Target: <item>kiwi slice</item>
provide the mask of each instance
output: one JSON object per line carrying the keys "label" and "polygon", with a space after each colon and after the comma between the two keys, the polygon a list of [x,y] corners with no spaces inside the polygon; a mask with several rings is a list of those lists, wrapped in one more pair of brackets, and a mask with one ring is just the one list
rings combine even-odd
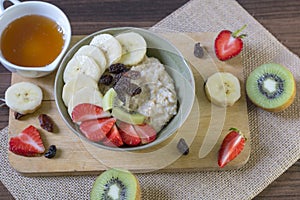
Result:
{"label": "kiwi slice", "polygon": [[132,111],[128,111],[121,107],[113,107],[112,112],[112,116],[121,121],[131,124],[143,124],[145,120],[145,116],[139,113]]}
{"label": "kiwi slice", "polygon": [[254,104],[268,111],[275,112],[281,111],[291,105],[294,99],[296,91],[296,87],[294,78],[291,72],[285,67],[279,64],[273,63],[267,63],[269,64],[264,64],[258,67],[253,71],[252,71],[247,79],[246,84],[246,91],[249,98]]}
{"label": "kiwi slice", "polygon": [[113,107],[114,100],[117,96],[117,95],[116,91],[112,88],[110,88],[105,94],[102,101],[102,106],[104,111],[106,111],[112,109]]}
{"label": "kiwi slice", "polygon": [[99,176],[97,178],[93,185],[92,190],[90,194],[90,199],[93,200],[138,200],[141,198],[140,187],[139,183],[136,177],[130,172],[126,170],[122,169],[110,169],[104,172]]}

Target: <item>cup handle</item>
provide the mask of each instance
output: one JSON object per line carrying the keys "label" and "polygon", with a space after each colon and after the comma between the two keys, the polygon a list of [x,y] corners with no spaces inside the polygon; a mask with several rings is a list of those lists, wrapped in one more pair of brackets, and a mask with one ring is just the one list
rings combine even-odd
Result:
{"label": "cup handle", "polygon": [[16,4],[22,3],[20,1],[16,0],[0,0],[0,15],[4,12],[5,8],[4,7],[4,2],[6,1],[10,1],[11,3],[15,5]]}

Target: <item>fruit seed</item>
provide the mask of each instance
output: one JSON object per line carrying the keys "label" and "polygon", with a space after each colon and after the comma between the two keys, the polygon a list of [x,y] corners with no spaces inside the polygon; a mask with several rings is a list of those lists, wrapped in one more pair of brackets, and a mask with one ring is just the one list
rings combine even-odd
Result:
{"label": "fruit seed", "polygon": [[[280,96],[284,91],[284,82],[278,75],[269,73],[266,73],[266,74],[260,77],[257,81],[258,86],[260,91],[263,95],[269,99],[274,99]],[[269,90],[264,89],[264,82],[268,79],[270,79],[276,82],[276,91],[272,92],[267,91]]]}

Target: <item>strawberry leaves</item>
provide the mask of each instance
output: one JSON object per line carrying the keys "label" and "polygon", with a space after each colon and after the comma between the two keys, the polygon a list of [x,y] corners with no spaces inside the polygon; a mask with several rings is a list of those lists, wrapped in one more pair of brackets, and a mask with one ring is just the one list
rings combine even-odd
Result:
{"label": "strawberry leaves", "polygon": [[243,27],[237,30],[233,33],[232,32],[232,36],[235,38],[239,38],[242,39],[248,35],[244,34],[239,35],[247,26],[248,25],[244,25]]}

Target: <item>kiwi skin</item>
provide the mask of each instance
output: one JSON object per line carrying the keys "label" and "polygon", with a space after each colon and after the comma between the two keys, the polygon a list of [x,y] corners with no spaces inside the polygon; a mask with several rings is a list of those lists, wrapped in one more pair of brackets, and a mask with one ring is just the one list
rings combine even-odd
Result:
{"label": "kiwi skin", "polygon": [[[106,171],[105,171],[97,177],[93,185],[92,189],[90,193],[90,199],[93,200],[102,200],[103,198],[104,191],[105,185],[112,177],[117,178],[120,180],[125,180],[121,182],[126,185],[129,187],[127,191],[134,192],[134,194],[131,193],[130,196],[127,196],[126,200],[140,200],[141,198],[141,191],[139,182],[136,176],[127,170],[123,169],[112,168]],[[128,183],[130,180],[130,184]]]}
{"label": "kiwi skin", "polygon": [[[290,106],[293,102],[296,95],[296,83],[294,78],[291,72],[285,67],[279,64],[275,63],[266,63],[268,64],[264,64],[255,69],[249,76],[246,83],[246,89],[247,95],[253,104],[267,111],[272,112],[279,112],[284,110]],[[255,70],[256,71],[260,68],[267,68],[269,67],[273,67],[282,68],[288,75],[292,82],[291,95],[285,102],[278,106],[273,108],[262,105],[264,104],[258,103],[257,103],[256,99],[250,93],[248,88],[250,84],[254,84],[252,83],[250,83],[249,78],[251,76],[253,76]]]}

